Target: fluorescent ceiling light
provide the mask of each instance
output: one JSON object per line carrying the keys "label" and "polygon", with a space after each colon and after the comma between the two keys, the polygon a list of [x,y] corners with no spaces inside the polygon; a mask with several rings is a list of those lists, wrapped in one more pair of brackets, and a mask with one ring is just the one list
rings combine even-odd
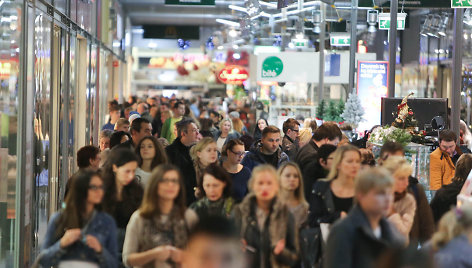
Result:
{"label": "fluorescent ceiling light", "polygon": [[227,25],[235,27],[240,27],[240,24],[237,22],[232,21],[223,19],[216,19],[216,22]]}
{"label": "fluorescent ceiling light", "polygon": [[247,13],[247,9],[246,8],[234,5],[229,5],[228,7],[233,10],[242,12]]}
{"label": "fluorescent ceiling light", "polygon": [[275,4],[263,1],[259,1],[259,4],[262,5],[266,6],[267,7],[276,9],[277,7],[277,5]]}
{"label": "fluorescent ceiling light", "polygon": [[132,28],[132,33],[139,34],[143,34],[144,33],[144,29],[140,28],[134,28],[133,30]]}

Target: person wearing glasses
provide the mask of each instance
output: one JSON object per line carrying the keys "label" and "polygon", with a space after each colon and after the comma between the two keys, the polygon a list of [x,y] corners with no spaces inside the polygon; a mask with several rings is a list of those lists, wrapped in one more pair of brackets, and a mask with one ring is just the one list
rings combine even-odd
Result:
{"label": "person wearing glasses", "polygon": [[172,144],[165,148],[168,157],[169,163],[171,163],[178,167],[182,173],[184,180],[186,197],[187,205],[189,205],[195,201],[194,189],[197,185],[196,180],[196,175],[193,161],[190,155],[190,148],[198,142],[200,132],[197,126],[193,120],[189,118],[183,118],[182,120],[176,123],[177,133],[177,137]]}
{"label": "person wearing glasses", "polygon": [[284,136],[282,142],[282,149],[288,156],[290,161],[295,161],[295,159],[298,153],[300,147],[299,146],[299,137],[300,123],[296,120],[292,118],[288,118],[283,124],[283,128]]}
{"label": "person wearing glasses", "polygon": [[228,172],[232,179],[233,197],[237,203],[241,202],[243,198],[247,195],[248,191],[248,182],[251,175],[251,171],[246,167],[241,164],[241,162],[245,154],[245,150],[244,143],[238,139],[229,141],[223,148],[222,154],[225,159],[221,166]]}
{"label": "person wearing glasses", "polygon": [[46,235],[39,255],[37,261],[40,267],[84,267],[88,268],[107,267],[118,267],[118,260],[116,232],[117,231],[115,222],[112,217],[101,211],[101,204],[104,194],[103,180],[98,173],[89,169],[80,169],[71,179],[71,187],[65,201],[66,205],[64,209],[54,214],[49,222]]}
{"label": "person wearing glasses", "polygon": [[188,232],[194,225],[197,222],[198,218],[194,211],[186,208],[185,195],[185,186],[181,175],[177,167],[170,164],[162,164],[153,170],[140,207],[131,217],[126,229],[126,233],[123,250],[123,263],[128,267],[155,268],[153,267],[166,268],[179,267],[183,259],[182,249],[184,248],[187,242]]}

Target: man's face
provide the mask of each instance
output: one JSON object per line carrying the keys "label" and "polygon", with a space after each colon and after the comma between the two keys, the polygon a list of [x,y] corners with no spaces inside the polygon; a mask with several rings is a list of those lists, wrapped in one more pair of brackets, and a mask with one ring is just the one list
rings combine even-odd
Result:
{"label": "man's face", "polygon": [[338,144],[340,141],[340,139],[336,137],[335,139],[331,140],[330,141],[327,137],[325,140],[326,140],[326,143],[324,144],[329,144],[331,145],[338,146]]}
{"label": "man's face", "polygon": [[152,126],[150,123],[146,123],[145,122],[141,123],[141,128],[140,132],[134,132],[134,135],[132,136],[133,140],[134,143],[137,144],[141,141],[141,139],[147,136],[151,136],[152,134]]}
{"label": "man's face", "polygon": [[286,135],[290,137],[290,139],[294,140],[295,141],[299,136],[299,127],[300,126],[296,125],[292,128],[287,130],[287,131]]}
{"label": "man's face", "polygon": [[357,200],[362,209],[367,215],[378,216],[387,216],[393,204],[394,200],[393,188],[389,187],[384,189],[370,189],[367,193],[363,194],[356,194]]}
{"label": "man's face", "polygon": [[199,130],[195,123],[190,123],[192,124],[188,125],[186,133],[184,132],[182,136],[183,141],[182,142],[186,144],[194,144],[198,142],[199,138]]}
{"label": "man's face", "polygon": [[185,113],[185,105],[182,104],[180,105],[175,109],[174,110],[174,114],[178,117],[180,117],[184,115]]}
{"label": "man's face", "polygon": [[209,235],[202,234],[195,237],[190,241],[184,255],[184,260],[182,264],[182,268],[241,268],[248,267],[246,259],[239,242],[237,239],[213,237]]}
{"label": "man's face", "polygon": [[261,141],[262,145],[263,152],[267,154],[272,154],[276,152],[279,147],[280,143],[281,137],[280,133],[269,133],[264,137],[263,137]]}
{"label": "man's face", "polygon": [[445,153],[452,157],[455,151],[456,146],[456,142],[454,141],[444,141],[444,140],[440,142],[440,150]]}
{"label": "man's face", "polygon": [[165,105],[160,105],[159,108],[161,114],[169,110],[169,109],[170,108]]}
{"label": "man's face", "polygon": [[116,110],[118,111],[111,111],[110,113],[110,117],[112,121],[115,121],[119,119],[120,117],[120,111]]}

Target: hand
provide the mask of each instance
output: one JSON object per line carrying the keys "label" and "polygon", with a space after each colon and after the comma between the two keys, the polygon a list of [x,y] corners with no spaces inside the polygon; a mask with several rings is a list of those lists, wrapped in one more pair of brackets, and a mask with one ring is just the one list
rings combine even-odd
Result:
{"label": "hand", "polygon": [[63,236],[60,240],[60,247],[63,248],[67,247],[75,242],[80,239],[81,235],[81,230],[78,228],[73,228],[75,229],[70,229],[65,232]]}
{"label": "hand", "polygon": [[241,246],[244,253],[246,251],[247,243],[245,239],[241,239]]}
{"label": "hand", "polygon": [[285,239],[282,239],[278,241],[274,249],[274,251],[273,251],[275,255],[279,255],[283,250],[285,247]]}
{"label": "hand", "polygon": [[96,237],[91,235],[86,235],[86,242],[87,246],[95,250],[96,253],[101,253],[102,251],[102,247],[100,243]]}
{"label": "hand", "polygon": [[347,213],[343,211],[341,211],[340,216],[341,219],[345,218],[347,215]]}
{"label": "hand", "polygon": [[169,259],[171,253],[167,246],[159,246],[153,249],[155,254],[155,259],[161,261],[165,261],[168,259]]}
{"label": "hand", "polygon": [[181,263],[183,258],[182,259],[183,253],[183,251],[177,248],[172,246],[168,246],[168,247],[170,254],[170,258],[176,263]]}

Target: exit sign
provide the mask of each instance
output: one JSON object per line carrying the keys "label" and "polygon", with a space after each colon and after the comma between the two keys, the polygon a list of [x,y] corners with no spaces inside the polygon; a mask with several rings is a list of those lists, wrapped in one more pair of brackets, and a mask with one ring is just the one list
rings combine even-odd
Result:
{"label": "exit sign", "polygon": [[347,33],[331,33],[330,36],[330,42],[331,46],[350,46],[351,42],[350,35]]}
{"label": "exit sign", "polygon": [[[380,30],[389,30],[390,28],[390,13],[380,13],[378,17],[379,27]],[[397,30],[403,30],[405,29],[406,19],[406,13],[397,13]]]}
{"label": "exit sign", "polygon": [[470,0],[451,0],[451,8],[471,8],[472,6],[472,1]]}
{"label": "exit sign", "polygon": [[308,40],[306,39],[293,39],[292,41],[293,45],[297,48],[307,48],[308,46]]}

